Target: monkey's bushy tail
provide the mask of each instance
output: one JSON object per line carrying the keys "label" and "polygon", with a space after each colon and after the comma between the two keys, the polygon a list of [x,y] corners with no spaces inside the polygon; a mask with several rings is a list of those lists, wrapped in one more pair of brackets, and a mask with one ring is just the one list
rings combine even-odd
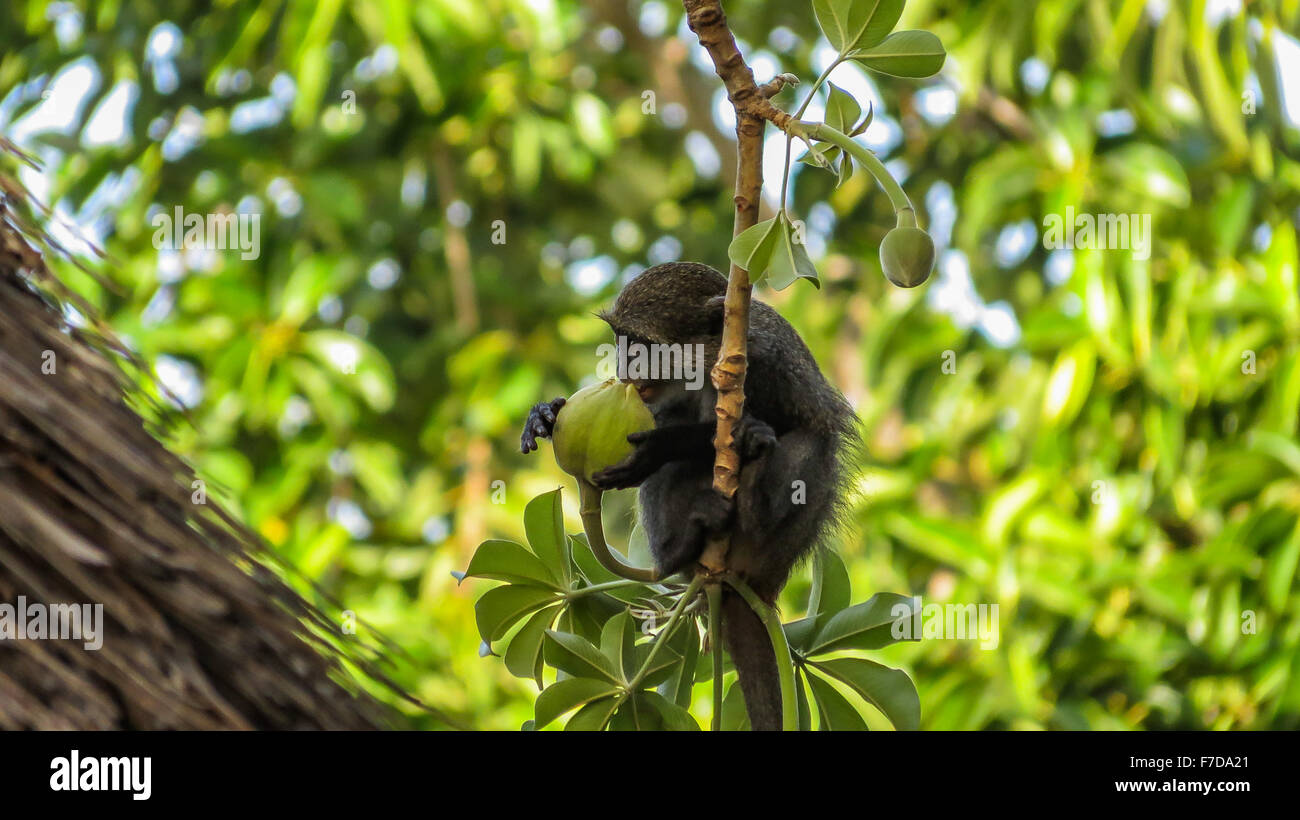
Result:
{"label": "monkey's bushy tail", "polygon": [[736,668],[752,729],[758,731],[776,731],[782,728],[782,707],[778,672],[773,648],[765,627],[759,617],[739,595],[726,589],[723,604],[723,629],[726,647]]}

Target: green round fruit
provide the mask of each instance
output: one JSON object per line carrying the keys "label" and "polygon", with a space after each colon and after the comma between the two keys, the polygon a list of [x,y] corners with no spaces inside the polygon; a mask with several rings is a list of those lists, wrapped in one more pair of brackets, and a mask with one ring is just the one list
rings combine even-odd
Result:
{"label": "green round fruit", "polygon": [[654,425],[653,416],[640,398],[634,386],[613,378],[582,389],[567,400],[557,415],[552,435],[557,463],[565,472],[589,482],[593,474],[618,463],[632,453],[634,447],[627,439],[627,435],[652,429]]}
{"label": "green round fruit", "polygon": [[907,288],[915,287],[927,281],[935,261],[935,247],[930,235],[920,228],[907,226],[898,226],[888,232],[880,247],[880,261],[885,274],[890,281],[897,286]]}

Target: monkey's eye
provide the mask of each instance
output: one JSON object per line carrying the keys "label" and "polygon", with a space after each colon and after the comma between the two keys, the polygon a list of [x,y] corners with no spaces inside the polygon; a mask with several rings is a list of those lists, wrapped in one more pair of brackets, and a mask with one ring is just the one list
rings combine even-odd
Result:
{"label": "monkey's eye", "polygon": [[651,382],[641,381],[634,382],[636,390],[643,403],[650,404],[654,402],[658,396],[661,390],[660,385]]}

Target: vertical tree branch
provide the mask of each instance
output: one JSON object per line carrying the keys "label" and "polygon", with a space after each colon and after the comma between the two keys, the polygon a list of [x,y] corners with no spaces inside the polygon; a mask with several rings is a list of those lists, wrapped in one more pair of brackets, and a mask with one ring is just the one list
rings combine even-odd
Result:
{"label": "vertical tree branch", "polygon": [[[762,183],[762,145],[765,120],[752,111],[760,105],[771,106],[756,84],[752,72],[737,47],[719,0],[683,0],[689,26],[708,53],[736,111],[737,159],[734,236],[757,223]],[[739,457],[733,442],[733,430],[743,411],[745,378],[747,369],[747,340],[752,287],[746,270],[731,264],[725,301],[724,324],[719,357],[710,374],[717,393],[717,428],[715,442],[714,489],[730,498],[738,487]],[[712,572],[725,570],[726,539],[718,539],[708,545],[699,562]]]}

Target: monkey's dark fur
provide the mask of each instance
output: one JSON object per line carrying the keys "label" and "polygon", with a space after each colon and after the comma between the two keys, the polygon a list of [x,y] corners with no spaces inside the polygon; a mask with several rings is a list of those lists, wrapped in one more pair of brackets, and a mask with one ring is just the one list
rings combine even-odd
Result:
{"label": "monkey's dark fur", "polygon": [[[655,429],[631,438],[637,449],[623,462],[593,477],[602,489],[639,486],[640,514],[658,570],[665,576],[694,565],[711,535],[731,529],[731,545],[726,563],[766,601],[773,603],[796,563],[821,544],[840,518],[857,440],[855,415],[841,394],[827,382],[798,333],[772,308],[756,299],[751,303],[744,413],[734,436],[741,456],[740,483],[733,504],[712,490],[716,392],[707,378],[702,389],[689,391],[684,379],[636,383],[655,420]],[[706,369],[716,361],[720,346],[726,277],[704,264],[680,262],[655,266],[629,281],[603,319],[630,342],[703,346]],[[781,705],[773,651],[764,627],[742,599],[728,591],[724,601],[725,639],[737,669],[753,729],[780,729]],[[548,435],[563,399],[534,407],[521,441],[524,453],[536,448],[535,437]]]}

